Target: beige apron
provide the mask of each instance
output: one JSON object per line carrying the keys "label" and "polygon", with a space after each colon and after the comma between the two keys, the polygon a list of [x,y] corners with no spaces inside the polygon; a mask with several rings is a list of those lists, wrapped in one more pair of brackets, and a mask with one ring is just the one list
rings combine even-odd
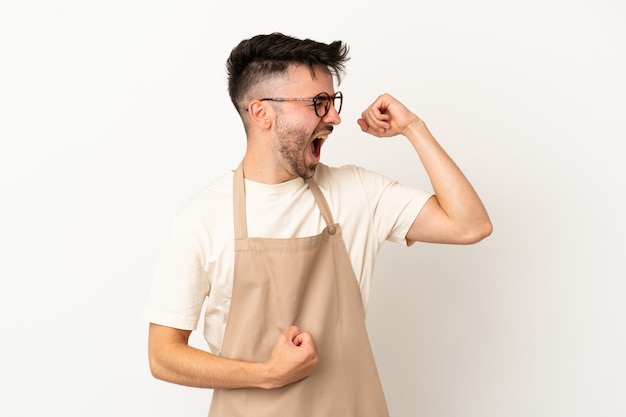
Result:
{"label": "beige apron", "polygon": [[388,417],[388,411],[366,330],[363,306],[359,289],[341,233],[340,224],[335,224],[326,201],[313,178],[307,181],[327,226],[318,236],[286,239],[260,238],[247,238],[247,229],[243,170],[240,164],[234,175],[235,268],[231,305],[224,336],[222,356],[257,362],[268,360],[277,338],[290,326],[295,324],[303,331],[310,332],[316,345],[319,361],[315,373],[299,381],[277,389],[214,389],[209,417]]}

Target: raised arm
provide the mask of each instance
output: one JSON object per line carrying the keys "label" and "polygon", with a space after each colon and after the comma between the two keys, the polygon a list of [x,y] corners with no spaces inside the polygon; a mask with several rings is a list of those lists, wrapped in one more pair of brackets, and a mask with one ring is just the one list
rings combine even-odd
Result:
{"label": "raised arm", "polygon": [[362,113],[361,118],[357,121],[362,131],[380,138],[386,138],[401,134],[408,139],[417,153],[428,175],[435,194],[427,203],[418,216],[407,234],[406,240],[439,243],[462,244],[477,243],[492,233],[492,225],[486,210],[478,195],[466,177],[432,135],[423,121],[401,103],[389,94],[382,94]]}
{"label": "raised arm", "polygon": [[295,382],[313,373],[318,360],[314,343],[309,333],[300,331],[296,326],[290,327],[277,339],[270,358],[264,362],[249,362],[224,358],[193,347],[188,344],[191,331],[177,329],[151,323],[149,329],[149,345],[148,349],[150,369],[155,378],[182,385],[203,388],[240,388],[253,387],[269,389],[276,388]]}

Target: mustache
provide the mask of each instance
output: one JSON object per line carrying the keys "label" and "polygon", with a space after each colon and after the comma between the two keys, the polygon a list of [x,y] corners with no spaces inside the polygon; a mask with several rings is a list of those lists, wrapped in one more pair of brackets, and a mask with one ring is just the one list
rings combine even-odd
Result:
{"label": "mustache", "polygon": [[313,135],[317,135],[321,133],[331,134],[334,128],[333,126],[326,126],[316,130]]}

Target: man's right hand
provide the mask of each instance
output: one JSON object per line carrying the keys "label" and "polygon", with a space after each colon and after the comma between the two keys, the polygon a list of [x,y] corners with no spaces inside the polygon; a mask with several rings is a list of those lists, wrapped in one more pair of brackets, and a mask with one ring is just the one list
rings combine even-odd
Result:
{"label": "man's right hand", "polygon": [[182,385],[202,388],[225,389],[248,388],[278,388],[300,380],[310,375],[315,371],[318,360],[315,344],[310,333],[301,331],[298,327],[292,326],[279,336],[274,346],[269,360],[262,362],[254,362],[225,358],[188,345],[191,331],[178,329],[151,323],[149,331],[149,360],[151,372],[155,378]]}
{"label": "man's right hand", "polygon": [[265,388],[278,388],[298,381],[314,373],[318,362],[316,347],[311,334],[307,332],[301,332],[297,326],[291,326],[279,336],[273,348],[271,358],[263,364],[267,370],[268,384]]}

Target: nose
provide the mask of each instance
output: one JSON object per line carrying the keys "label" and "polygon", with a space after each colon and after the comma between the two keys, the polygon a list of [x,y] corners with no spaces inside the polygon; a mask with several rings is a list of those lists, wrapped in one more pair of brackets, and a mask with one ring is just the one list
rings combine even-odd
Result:
{"label": "nose", "polygon": [[322,119],[323,122],[327,124],[333,125],[337,125],[341,123],[341,118],[334,105],[331,105],[328,112]]}

